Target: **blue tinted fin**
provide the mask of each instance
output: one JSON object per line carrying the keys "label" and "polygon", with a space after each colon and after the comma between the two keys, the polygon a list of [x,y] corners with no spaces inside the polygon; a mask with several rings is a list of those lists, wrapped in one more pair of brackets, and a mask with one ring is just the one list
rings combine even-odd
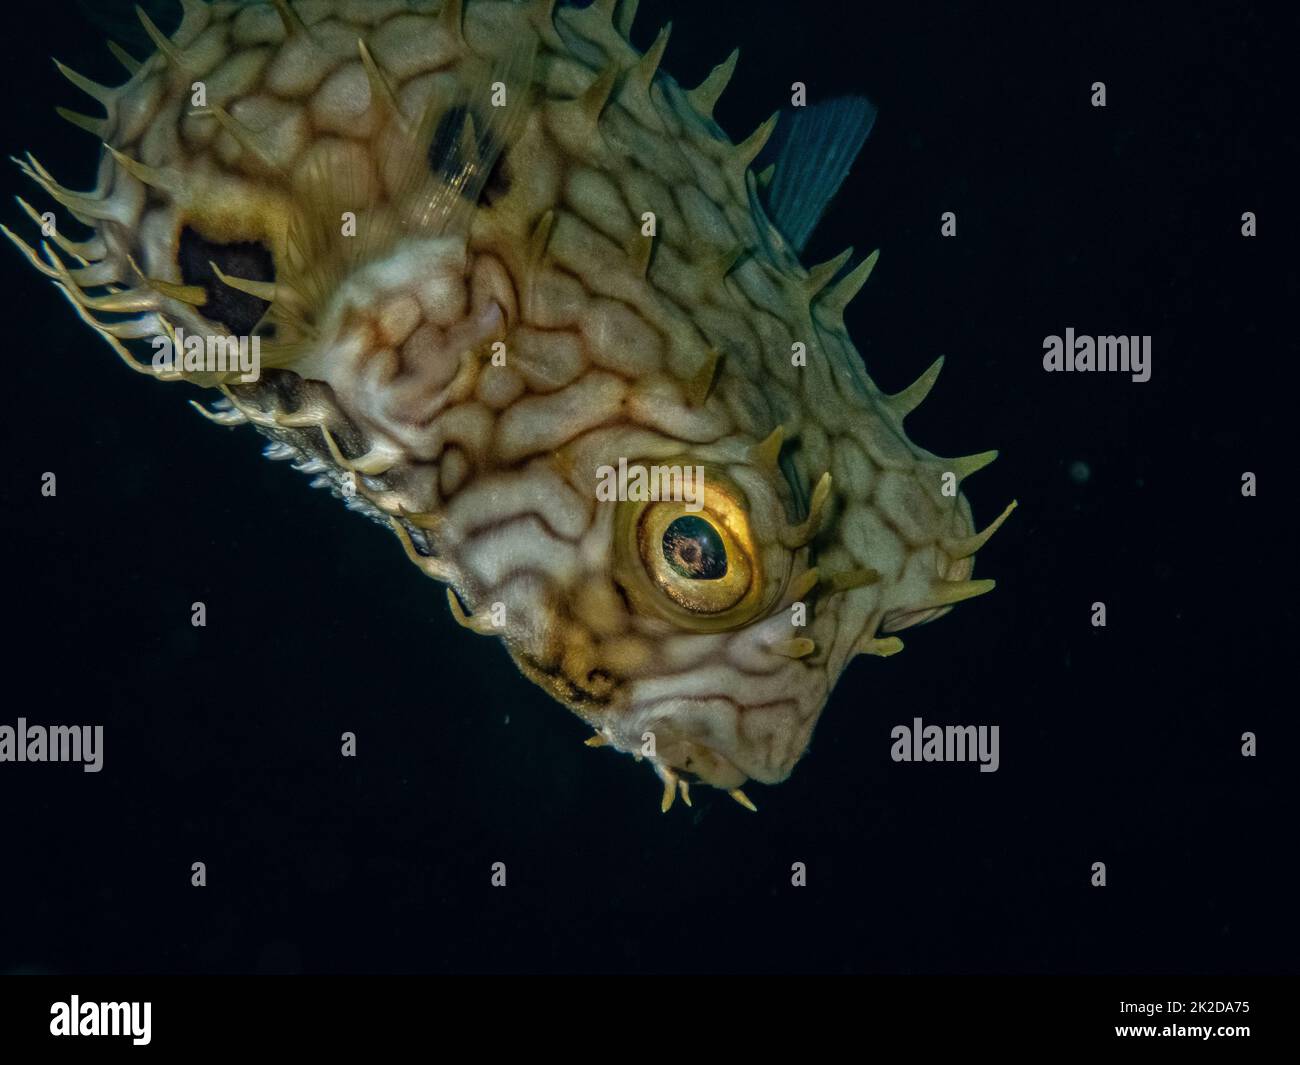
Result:
{"label": "blue tinted fin", "polygon": [[83,17],[100,31],[138,57],[148,56],[157,50],[135,13],[137,2],[165,35],[172,36],[181,23],[182,6],[174,0],[76,0],[76,6]]}
{"label": "blue tinted fin", "polygon": [[807,106],[785,110],[773,137],[755,165],[756,170],[774,162],[775,171],[766,193],[767,214],[794,249],[801,253],[824,211],[844,181],[876,118],[876,108],[864,97],[842,97]]}

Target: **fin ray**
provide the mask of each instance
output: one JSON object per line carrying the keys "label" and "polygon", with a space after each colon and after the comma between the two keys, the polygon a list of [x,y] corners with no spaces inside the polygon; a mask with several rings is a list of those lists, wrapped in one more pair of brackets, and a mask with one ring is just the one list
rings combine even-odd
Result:
{"label": "fin ray", "polygon": [[828,205],[842,184],[874,124],[877,110],[864,97],[848,96],[793,110],[780,125],[763,158],[774,153],[775,171],[766,195],[769,216],[796,251],[802,252]]}

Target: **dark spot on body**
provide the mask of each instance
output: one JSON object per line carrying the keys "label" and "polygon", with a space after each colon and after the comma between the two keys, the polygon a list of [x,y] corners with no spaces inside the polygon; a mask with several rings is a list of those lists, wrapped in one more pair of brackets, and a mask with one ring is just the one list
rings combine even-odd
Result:
{"label": "dark spot on body", "polygon": [[207,293],[207,302],[198,310],[206,319],[223,325],[234,336],[250,335],[270,306],[267,301],[229,287],[218,279],[211,266],[213,262],[228,276],[262,282],[274,282],[275,272],[273,256],[267,246],[255,241],[241,241],[225,243],[207,240],[191,227],[186,226],[181,231],[179,243],[179,265],[183,284],[203,287]]}
{"label": "dark spot on body", "polygon": [[[474,196],[478,204],[489,207],[509,193],[511,182],[505,152],[487,139],[487,121],[463,104],[448,108],[438,121],[428,151],[428,161],[431,173],[447,183],[461,182],[459,193],[466,198]],[[481,177],[464,174],[465,157],[462,146],[467,138],[467,126],[472,124],[472,136],[478,154],[495,157],[488,173]]]}

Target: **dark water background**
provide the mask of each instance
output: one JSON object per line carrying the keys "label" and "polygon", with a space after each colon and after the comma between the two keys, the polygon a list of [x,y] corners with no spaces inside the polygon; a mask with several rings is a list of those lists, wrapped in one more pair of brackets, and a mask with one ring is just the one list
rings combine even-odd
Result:
{"label": "dark water background", "polygon": [[[9,571],[3,722],[104,723],[106,769],[1,764],[0,968],[46,971],[1293,971],[1296,820],[1293,558],[1296,163],[1293,18],[1272,5],[914,4],[643,2],[634,38],[644,48],[664,19],[675,21],[665,67],[690,85],[739,43],[741,67],[718,116],[733,136],[749,131],[805,80],[812,99],[865,91],[879,107],[878,125],[810,251],[822,260],[849,243],[883,254],[848,323],[878,384],[894,391],[946,353],[945,374],[908,429],[939,455],[1001,448],[1002,459],[966,486],[981,523],[1017,497],[1021,508],[978,560],[999,590],[906,637],[903,655],[853,664],[790,781],[751,789],[757,817],[710,792],[663,817],[649,769],[582,745],[588,729],[515,672],[501,646],[456,627],[438,586],[420,577],[389,536],[260,454],[260,436],[209,426],[183,402],[198,391],[131,375],[11,249],[0,250],[6,330],[2,544]],[[101,81],[119,78],[95,28],[73,2],[32,5],[4,44],[3,151],[31,150],[66,184],[90,185],[94,142],[52,116],[53,104],[93,110],[51,67],[49,52]],[[917,715],[932,723],[1000,724],[1002,769],[891,763],[889,729]],[[1071,326],[1081,333],[1153,335],[1153,378],[1043,373],[1042,338]],[[46,201],[13,170],[3,185],[44,208]],[[339,758],[342,731],[358,732],[360,758]],[[959,237],[940,239],[939,213],[956,211]],[[1107,82],[1109,107],[1088,106],[1092,81]],[[1239,236],[1242,211],[1258,213],[1259,237]],[[1244,730],[1259,734],[1260,757],[1240,757]],[[209,887],[188,886],[193,861],[207,862]],[[509,888],[488,886],[494,861],[508,864]],[[208,628],[189,626],[192,601],[208,604]],[[1107,862],[1109,886],[1089,887],[1092,862]],[[45,470],[58,473],[57,499],[38,494]],[[1239,494],[1245,470],[1259,475],[1259,498]],[[794,861],[807,863],[809,887],[789,886]],[[33,227],[11,206],[0,215],[24,235]],[[1088,623],[1095,600],[1107,603],[1108,627]]]}

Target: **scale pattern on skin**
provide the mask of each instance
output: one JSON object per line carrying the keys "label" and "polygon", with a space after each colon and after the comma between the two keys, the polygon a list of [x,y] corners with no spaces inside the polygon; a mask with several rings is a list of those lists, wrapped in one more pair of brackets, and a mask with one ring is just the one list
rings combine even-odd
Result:
{"label": "scale pattern on skin", "polygon": [[[66,190],[30,155],[18,165],[94,234],[80,242],[52,232],[39,251],[4,231],[135,370],[221,390],[204,414],[223,425],[251,424],[271,439],[267,455],[292,461],[359,510],[390,526],[415,565],[447,584],[451,610],[466,627],[501,637],[521,670],[596,729],[591,742],[641,756],[648,732],[666,807],[695,780],[740,793],[744,781],[781,782],[800,757],[838,676],[856,654],[892,655],[902,644],[888,633],[931,618],[993,585],[969,579],[974,555],[1010,511],[977,535],[964,497],[941,492],[945,472],[961,480],[996,455],[940,460],[907,440],[902,421],[933,386],[939,363],[903,393],[884,395],[870,380],[843,326],[843,309],[868,278],[875,255],[846,272],[850,253],[806,270],[763,210],[761,181],[750,167],[775,123],[735,146],[710,117],[737,56],[689,92],[660,70],[668,30],[642,55],[627,41],[636,0],[600,0],[581,10],[545,0],[304,0],[241,4],[184,0],[184,22],[169,40],[142,16],[159,50],[142,64],[113,47],[132,73],[125,85],[108,89],[60,68],[104,107],[106,119],[60,112],[105,142],[96,189]],[[704,516],[726,548],[734,583],[694,581],[668,568],[646,532],[683,512],[679,503],[597,502],[597,470],[620,460],[705,467]],[[263,337],[261,379],[156,368],[126,346],[161,335],[250,333]],[[342,236],[343,212],[355,215],[357,236]],[[794,626],[793,604],[806,604],[806,626]],[[792,364],[794,344],[806,344],[806,366]],[[645,213],[654,213],[654,236],[642,237]]]}

